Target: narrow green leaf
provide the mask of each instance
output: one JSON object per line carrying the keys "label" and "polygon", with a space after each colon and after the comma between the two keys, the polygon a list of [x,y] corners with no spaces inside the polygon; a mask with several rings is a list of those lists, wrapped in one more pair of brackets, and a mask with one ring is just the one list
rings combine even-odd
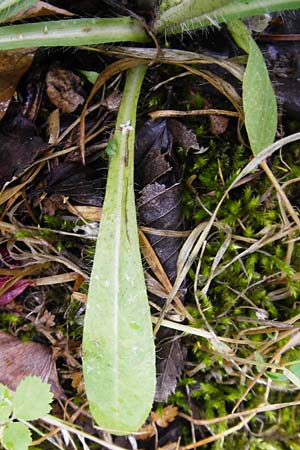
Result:
{"label": "narrow green leaf", "polygon": [[0,27],[0,50],[14,49],[21,48],[63,46],[74,46],[98,44],[112,42],[121,42],[125,41],[144,42],[149,39],[144,29],[137,20],[127,17],[119,18],[103,18],[73,19],[31,23],[30,24],[12,25]]}
{"label": "narrow green leaf", "polygon": [[227,26],[228,31],[230,32],[235,41],[237,45],[247,53],[249,54],[250,48],[250,40],[252,40],[252,37],[247,26],[241,21],[239,20],[233,20],[228,23]]}
{"label": "narrow green leaf", "polygon": [[50,411],[50,404],[53,399],[53,395],[50,391],[50,385],[41,381],[41,377],[27,377],[19,384],[16,391],[13,396],[13,413],[15,417],[24,420],[35,420],[44,416]]}
{"label": "narrow green leaf", "polygon": [[114,138],[115,150],[111,158],[102,217],[90,283],[83,335],[83,367],[85,387],[90,406],[91,413],[99,426],[116,434],[127,434],[138,430],[147,417],[152,405],[155,388],[155,354],[150,312],[149,308],[139,247],[134,194],[133,178],[135,123],[136,110],[139,93],[146,67],[140,65],[128,72],[126,83],[118,116]]}
{"label": "narrow green leaf", "polygon": [[11,422],[3,429],[2,440],[3,446],[8,450],[27,450],[30,444],[32,443],[31,434],[28,428],[23,424],[19,422]]}
{"label": "narrow green leaf", "polygon": [[243,50],[249,54],[245,72],[243,79],[243,105],[245,117],[245,124],[252,152],[256,155],[267,146],[273,143],[275,137],[277,126],[277,107],[276,98],[262,53],[252,37],[250,32],[243,22],[236,20],[228,23],[228,28],[236,42]]}
{"label": "narrow green leaf", "polygon": [[4,21],[18,13],[23,10],[24,10],[29,7],[35,3],[39,0],[2,0],[0,4],[0,22]]}
{"label": "narrow green leaf", "polygon": [[243,79],[243,103],[245,118],[245,124],[250,144],[252,151],[255,155],[274,141],[277,127],[277,109],[276,98],[269,76],[263,56],[255,41],[251,38],[249,41],[249,55],[247,64]]}

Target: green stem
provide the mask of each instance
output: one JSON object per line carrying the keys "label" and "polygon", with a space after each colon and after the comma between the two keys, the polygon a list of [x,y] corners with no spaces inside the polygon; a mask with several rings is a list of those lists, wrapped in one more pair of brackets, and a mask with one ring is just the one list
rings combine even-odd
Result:
{"label": "green stem", "polygon": [[169,8],[164,11],[156,23],[154,27],[156,31],[160,32],[167,28],[177,25],[191,19],[196,16],[204,14],[208,14],[221,7],[231,2],[233,0],[185,0],[175,6]]}
{"label": "green stem", "polygon": [[148,36],[144,29],[138,21],[128,17],[120,17],[122,18],[86,19],[65,20],[40,22],[29,24],[13,25],[0,27],[0,50],[37,47],[68,46],[75,46],[99,44],[124,41],[143,42],[149,40]]}
{"label": "green stem", "polygon": [[[236,19],[242,18],[273,12],[296,9],[300,7],[300,0],[235,0],[224,6],[214,10],[213,12],[206,13],[195,17],[195,14],[187,20],[181,18],[185,16],[181,4],[172,8],[173,12],[173,17],[176,17],[175,23],[168,23],[168,19],[167,12],[162,14],[160,18],[156,23],[153,30],[157,33],[165,32],[170,33],[174,33],[202,28],[208,26],[226,22]],[[182,5],[186,5],[184,1]]]}

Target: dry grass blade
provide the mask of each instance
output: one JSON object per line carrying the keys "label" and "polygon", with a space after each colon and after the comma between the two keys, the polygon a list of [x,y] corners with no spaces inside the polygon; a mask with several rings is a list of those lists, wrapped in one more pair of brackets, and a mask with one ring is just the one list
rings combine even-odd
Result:
{"label": "dry grass blade", "polygon": [[226,431],[215,434],[206,438],[200,440],[194,443],[181,447],[181,450],[188,450],[198,448],[200,447],[216,441],[232,434],[238,431],[247,425],[247,423],[251,421],[255,414],[253,414],[245,419],[242,418],[240,423],[234,426],[227,429]]}
{"label": "dry grass blade", "polygon": [[283,202],[285,207],[292,218],[296,224],[299,230],[300,230],[300,220],[298,215],[293,207],[290,202],[281,186],[269,167],[266,161],[261,162],[261,166],[267,175],[276,190],[281,198]]}
{"label": "dry grass blade", "polygon": [[48,415],[42,419],[44,423],[55,426],[61,430],[64,430],[71,433],[76,435],[82,442],[86,439],[99,445],[100,446],[110,450],[124,450],[124,448],[99,438],[82,430],[77,427],[70,426],[70,424],[52,416]]}
{"label": "dry grass blade", "polygon": [[217,115],[235,117],[239,117],[239,114],[237,112],[226,110],[210,109],[206,109],[204,110],[194,110],[188,111],[168,110],[156,111],[149,113],[149,115],[153,121],[154,120],[159,118],[168,117],[182,117],[186,116],[209,115]]}
{"label": "dry grass blade", "polygon": [[199,224],[191,233],[182,248],[178,260],[178,274],[171,292],[160,317],[155,327],[156,333],[159,328],[167,310],[183,281],[203,245],[206,241],[206,239],[215,221],[220,208],[231,189],[235,187],[238,182],[255,169],[266,159],[283,146],[300,139],[300,132],[281,139],[263,150],[248,163],[226,190],[208,222]]}
{"label": "dry grass blade", "polygon": [[34,180],[43,167],[43,166],[42,162],[35,170],[29,171],[28,177],[25,181],[18,185],[10,188],[6,189],[7,184],[5,185],[4,186],[0,194],[0,205],[1,205],[7,202],[8,200],[13,198],[15,200],[19,195],[20,197],[22,189]]}
{"label": "dry grass blade", "polygon": [[[226,70],[239,80],[242,81],[244,70],[243,66],[227,59],[219,58],[188,51],[175,49],[161,49],[157,57],[157,62],[160,63],[175,64],[179,63],[194,64],[204,64],[202,65],[215,64]],[[120,47],[108,47],[104,46],[96,49],[94,48],[86,47],[91,51],[95,51],[110,54],[119,57],[127,58],[129,57],[152,61],[156,56],[156,49],[148,48]]]}
{"label": "dry grass blade", "polygon": [[150,243],[146,237],[143,231],[140,230],[139,233],[140,245],[142,253],[145,258],[151,269],[158,279],[168,292],[172,289],[172,285],[163,268],[161,264]]}
{"label": "dry grass blade", "polygon": [[229,100],[235,108],[241,118],[243,118],[242,101],[241,97],[233,86],[222,78],[213,73],[206,70],[199,70],[195,68],[185,64],[179,64],[179,66],[189,71],[193,74],[199,76],[209,82],[213,86]]}
{"label": "dry grass blade", "polygon": [[296,406],[300,406],[300,400],[297,401],[274,404],[270,404],[259,406],[255,408],[234,413],[229,414],[225,416],[220,417],[216,417],[212,419],[196,419],[183,413],[179,413],[180,416],[189,421],[194,423],[196,425],[209,425],[219,423],[224,421],[231,420],[238,418],[243,417],[254,414],[256,415],[260,413],[282,409]]}
{"label": "dry grass blade", "polygon": [[167,301],[163,309],[160,317],[154,329],[154,334],[157,333],[164,317],[171,303],[183,282],[188,272],[188,271],[197,255],[204,241],[206,236],[202,240],[201,237],[206,226],[206,223],[201,223],[192,231],[186,241],[183,245],[180,251],[177,263],[177,276],[174,284]]}

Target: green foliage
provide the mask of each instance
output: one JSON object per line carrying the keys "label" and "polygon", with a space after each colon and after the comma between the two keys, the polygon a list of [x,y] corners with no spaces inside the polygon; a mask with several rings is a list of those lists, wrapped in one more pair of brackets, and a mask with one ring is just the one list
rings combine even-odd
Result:
{"label": "green foliage", "polygon": [[[85,383],[92,413],[100,426],[119,433],[135,431],[142,424],[151,406],[154,389],[154,352],[150,320],[138,247],[133,192],[132,166],[133,130],[123,133],[119,128],[130,120],[129,127],[135,124],[135,110],[141,79],[134,85],[132,77],[126,86],[136,91],[126,107],[124,102],[117,123],[115,145],[107,150],[111,163],[104,213],[90,285],[83,342]],[[300,259],[299,250],[294,251],[289,264],[286,260],[286,243],[271,244],[237,258],[250,245],[246,238],[259,239],[262,232],[268,233],[281,219],[280,209],[274,203],[267,206],[263,198],[269,187],[263,180],[253,186],[243,186],[229,194],[219,212],[218,219],[234,237],[226,248],[219,266],[222,270],[212,279],[207,295],[201,295],[201,290],[211,275],[211,268],[221,246],[227,238],[223,228],[217,229],[208,237],[198,285],[200,302],[207,319],[218,334],[235,338],[238,331],[248,331],[262,313],[283,320],[290,317],[290,310],[299,315],[299,307],[295,301],[300,289],[295,276]],[[114,19],[86,19],[39,22],[0,28],[0,49],[8,49],[38,46],[74,46],[122,41],[146,42],[149,38],[140,23],[127,17]],[[185,192],[185,212],[187,217],[197,222],[209,219],[209,213],[214,211],[226,188],[249,160],[249,151],[242,146],[237,146],[230,137],[222,142],[212,139],[208,143],[211,151],[195,158],[191,174],[197,173],[195,186],[201,202],[196,203],[191,192]],[[245,386],[235,387],[236,377],[241,376],[234,365],[204,339],[198,339],[196,343],[191,339],[190,344],[195,363],[200,367],[197,382],[188,382],[192,399],[201,405],[201,413],[207,417],[216,417],[226,414],[243,393]],[[299,1],[270,0],[256,1],[252,0],[174,1],[166,0],[162,14],[154,26],[154,31],[163,35],[170,30],[181,31],[189,27],[196,28],[249,15],[299,6]],[[243,87],[243,97],[247,130],[253,154],[257,154],[274,139],[276,127],[276,106],[265,64],[258,48],[245,29],[241,44],[249,54]],[[27,427],[16,419],[32,420],[48,411],[49,392],[39,393],[36,382],[23,383],[14,395],[2,388],[0,408],[2,420],[2,443],[7,449],[20,450],[27,448],[31,439]],[[274,337],[270,332],[246,335],[252,345],[237,347],[236,356],[246,359],[253,358],[253,352],[266,336]],[[281,444],[254,438],[245,443],[245,437],[241,433],[235,441],[235,447],[274,450],[282,448]],[[284,284],[289,293],[284,304],[273,302],[269,286],[265,281],[273,278]],[[278,380],[279,374],[268,371],[266,377],[273,376],[273,381],[291,386],[292,376],[299,377],[297,365],[287,365],[289,372],[285,372],[285,379]],[[21,7],[34,1],[7,0],[0,5],[0,20],[12,12],[14,6]],[[246,399],[249,409],[265,399],[264,385],[255,387]],[[291,411],[283,411],[280,427],[294,434],[300,421],[291,421]],[[190,405],[182,388],[169,399],[190,414]],[[264,415],[264,427],[274,426],[275,414],[271,412]],[[230,439],[214,444],[213,449],[233,448]],[[199,327],[207,326],[195,307],[192,313]],[[197,138],[205,140],[206,126],[201,124],[196,130]],[[211,426],[214,433],[226,430],[227,422]],[[252,420],[253,431],[258,433],[261,425]],[[32,407],[30,402],[36,394],[41,400]],[[294,356],[290,350],[284,356],[287,361]],[[293,162],[293,173],[298,175],[299,169]],[[196,100],[197,107],[201,107],[201,95]],[[271,391],[270,402],[278,398]],[[49,226],[55,226],[54,222],[49,219]],[[262,362],[258,360],[253,370]],[[189,272],[195,278],[194,269]],[[282,277],[275,279],[279,271]],[[250,369],[249,379],[254,377]]]}
{"label": "green foliage", "polygon": [[48,383],[43,383],[39,377],[27,377],[20,383],[15,392],[10,392],[6,386],[0,384],[0,439],[3,446],[6,450],[27,450],[32,441],[30,432],[25,422],[29,420],[35,420],[46,415],[50,410],[50,404],[53,399],[53,395],[50,391],[50,387]]}
{"label": "green foliage", "polygon": [[21,382],[13,396],[12,405],[14,415],[20,419],[25,420],[35,420],[47,414],[50,409],[50,404],[53,398],[53,395],[50,391],[50,386],[46,383],[42,383],[39,377],[28,377]]}
{"label": "green foliage", "polygon": [[[238,258],[239,254],[247,251],[251,244],[280,230],[282,225],[282,217],[275,192],[270,189],[270,183],[266,176],[256,173],[237,189],[232,190],[224,201],[218,213],[219,222],[228,224],[232,238],[217,268],[220,272],[211,282],[205,296],[201,296],[201,290],[211,275],[213,261],[227,235],[220,229],[214,228],[208,237],[204,253],[201,258],[201,269],[198,281],[198,295],[201,308],[207,320],[217,336],[235,339],[248,339],[251,345],[231,345],[234,355],[231,361],[241,357],[245,361],[255,359],[255,352],[269,343],[269,350],[261,361],[269,362],[276,352],[289,342],[287,338],[272,344],[278,337],[276,326],[264,333],[264,320],[283,321],[296,317],[300,312],[297,300],[299,296],[299,247],[293,244],[291,257],[287,259],[287,245],[284,239],[272,241]],[[232,136],[229,129],[223,136],[210,140],[204,135],[199,134],[199,144],[210,149],[204,154],[190,157],[189,164],[185,165],[186,178],[193,176],[193,192],[186,189],[184,196],[185,213],[187,218],[196,224],[210,219],[208,211],[213,212],[230,181],[247,163],[251,156],[245,147],[236,145],[236,136]],[[244,389],[262,369],[261,365],[242,364],[238,359],[232,364],[225,355],[216,357],[215,350],[205,339],[188,340],[191,356],[189,363],[193,361],[198,372],[193,378],[199,381],[188,388],[202,418],[213,418],[228,414],[242,395]],[[300,427],[300,420],[291,407],[280,411],[269,411],[260,415],[264,427],[254,417],[249,426],[254,433],[263,433],[267,437],[263,440],[251,438],[242,430],[211,445],[213,449],[231,450],[234,442],[235,448],[256,448],[293,449],[293,437]],[[281,370],[268,370],[262,377],[264,385],[255,384],[242,404],[242,408],[251,409],[265,402],[265,385],[272,382],[268,402],[272,404],[294,400],[294,390],[299,388],[299,352],[289,348],[280,361]],[[290,147],[283,155],[285,166],[290,168],[285,174],[285,182],[293,178],[299,169],[297,148]],[[273,156],[272,167],[275,175],[278,179],[282,177],[282,163],[279,156]],[[196,307],[188,307],[189,312],[196,320],[195,326],[205,328],[205,324]],[[296,189],[291,186],[286,186],[286,193],[292,200],[297,199]],[[213,433],[220,432],[224,427],[212,426]],[[225,430],[237,423],[229,420],[225,425]],[[194,282],[195,276],[195,266],[189,272]],[[276,438],[272,438],[272,431],[276,426]],[[248,379],[243,379],[241,375],[244,371]],[[292,238],[299,237],[297,231]],[[233,390],[229,394],[228,386]]]}
{"label": "green foliage", "polygon": [[9,418],[12,412],[11,395],[7,387],[1,384],[0,385],[0,423],[6,422]]}
{"label": "green foliage", "polygon": [[5,427],[3,431],[2,438],[2,444],[6,450],[27,450],[32,441],[30,432],[28,428],[25,424],[18,422],[9,422]]}
{"label": "green foliage", "polygon": [[[128,17],[119,18],[89,19],[76,19],[62,20],[16,25],[0,28],[0,50],[23,48],[53,46],[75,46],[127,41],[138,42],[147,42],[149,38],[143,27],[138,21]],[[215,25],[219,22],[226,22],[239,18],[262,14],[266,12],[282,11],[288,9],[296,9],[299,5],[299,0],[204,0],[200,2],[196,0],[173,1],[163,5],[162,12],[155,22],[153,28],[155,33],[164,35],[170,32],[182,32],[205,27],[209,25]],[[36,2],[36,0],[5,0],[0,7],[0,23],[17,12]]]}
{"label": "green foliage", "polygon": [[91,84],[95,84],[96,81],[98,77],[99,73],[94,71],[79,70],[81,71],[79,71]]}
{"label": "green foliage", "polygon": [[139,247],[134,198],[134,181],[133,176],[134,154],[134,132],[137,102],[142,81],[146,70],[143,65],[129,71],[118,116],[115,132],[116,150],[110,159],[110,163],[103,212],[89,289],[83,336],[83,366],[85,387],[92,414],[99,426],[117,434],[126,434],[139,429],[144,422],[152,406],[155,388],[155,355],[151,319]]}
{"label": "green foliage", "polygon": [[237,27],[240,31],[238,42],[249,54],[246,68],[243,79],[243,105],[245,116],[245,124],[251,148],[255,155],[274,141],[277,125],[277,107],[275,94],[271,83],[264,59],[259,48],[251,36],[246,26],[240,22],[236,21],[232,25],[237,31]]}

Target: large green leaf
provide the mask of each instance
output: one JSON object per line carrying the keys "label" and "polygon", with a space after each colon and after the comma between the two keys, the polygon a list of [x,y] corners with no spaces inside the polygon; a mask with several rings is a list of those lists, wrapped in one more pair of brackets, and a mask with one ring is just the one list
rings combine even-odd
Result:
{"label": "large green leaf", "polygon": [[129,71],[118,116],[114,138],[115,150],[110,162],[103,213],[90,282],[83,337],[83,366],[85,387],[92,415],[99,426],[116,434],[126,434],[138,430],[145,420],[152,406],[155,388],[155,354],[150,312],[147,297],[139,247],[133,183],[134,145],[134,132],[137,101],[146,66],[139,66]]}
{"label": "large green leaf", "polygon": [[2,0],[0,3],[0,22],[6,20],[21,11],[27,8],[38,1],[39,0]]}

